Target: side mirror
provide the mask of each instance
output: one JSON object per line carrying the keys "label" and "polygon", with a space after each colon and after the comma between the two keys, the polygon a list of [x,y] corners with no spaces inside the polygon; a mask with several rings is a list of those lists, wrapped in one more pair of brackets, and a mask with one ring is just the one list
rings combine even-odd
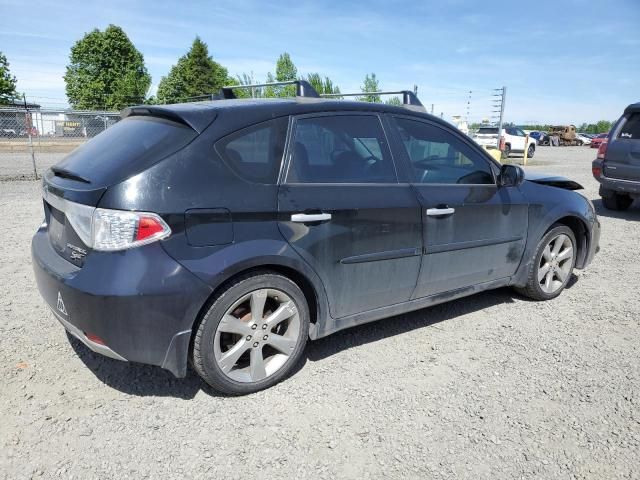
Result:
{"label": "side mirror", "polygon": [[498,179],[499,186],[504,187],[515,187],[520,185],[523,183],[525,175],[523,170],[521,167],[514,165],[502,165]]}

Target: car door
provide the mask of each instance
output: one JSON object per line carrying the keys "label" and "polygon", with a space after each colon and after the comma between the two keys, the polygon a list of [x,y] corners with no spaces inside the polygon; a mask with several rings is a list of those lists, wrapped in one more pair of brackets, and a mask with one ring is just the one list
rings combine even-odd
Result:
{"label": "car door", "polygon": [[398,184],[395,166],[380,117],[375,114],[333,113],[297,116],[294,120],[289,140],[286,170],[279,189],[278,202],[280,231],[291,245],[314,269],[322,280],[329,300],[331,316],[338,318],[409,300],[415,286],[420,266],[422,244],[420,204],[408,183]]}
{"label": "car door", "polygon": [[518,187],[498,187],[495,179],[498,169],[481,150],[457,132],[435,123],[404,117],[394,117],[394,123],[397,128],[397,139],[403,148],[408,167],[413,177],[413,184],[422,206],[423,240],[424,238],[422,264],[414,297],[418,298],[506,278],[514,274],[524,252],[528,221],[528,205]]}
{"label": "car door", "polygon": [[511,150],[515,152],[524,152],[525,146],[525,135],[523,131],[517,128],[513,127],[507,127],[506,131],[511,137],[510,141],[511,143]]}
{"label": "car door", "polygon": [[604,164],[604,172],[605,176],[618,179],[640,181],[640,112],[631,112],[624,115],[611,132],[606,152]]}

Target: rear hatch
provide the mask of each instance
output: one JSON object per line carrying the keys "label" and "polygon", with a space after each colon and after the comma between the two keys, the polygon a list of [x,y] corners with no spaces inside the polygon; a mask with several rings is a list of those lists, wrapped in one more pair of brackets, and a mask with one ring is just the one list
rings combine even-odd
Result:
{"label": "rear hatch", "polygon": [[474,134],[473,138],[478,144],[483,145],[497,145],[498,133],[498,127],[482,127]]}
{"label": "rear hatch", "polygon": [[59,163],[47,171],[43,179],[43,197],[47,231],[52,247],[64,258],[79,267],[83,265],[84,259],[89,251],[93,212],[107,188],[147,169],[154,164],[183,148],[200,133],[182,119],[153,115],[149,109],[139,114],[133,114],[128,110],[124,119],[72,152]]}
{"label": "rear hatch", "polygon": [[610,133],[604,161],[604,176],[612,178],[626,180],[636,181],[640,182],[640,104],[628,106],[623,115],[614,127]]}

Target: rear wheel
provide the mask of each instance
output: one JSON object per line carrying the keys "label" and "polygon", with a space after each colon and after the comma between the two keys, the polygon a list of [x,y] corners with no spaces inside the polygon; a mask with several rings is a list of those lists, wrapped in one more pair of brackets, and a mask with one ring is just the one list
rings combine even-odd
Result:
{"label": "rear wheel", "polygon": [[534,259],[529,268],[528,281],[525,287],[515,289],[520,293],[535,300],[549,300],[558,296],[566,286],[571,276],[575,264],[576,254],[576,242],[575,237],[571,229],[563,225],[557,225],[544,235],[537,247]]}
{"label": "rear wheel", "polygon": [[273,386],[290,374],[301,358],[308,337],[309,325],[309,310],[304,295],[297,285],[282,275],[264,272],[238,278],[217,297],[199,324],[193,343],[192,359],[195,370],[207,383],[220,392],[231,395],[239,395],[251,393]]}
{"label": "rear wheel", "polygon": [[630,196],[614,193],[607,197],[602,197],[602,202],[605,208],[612,210],[620,211],[625,210],[629,208],[633,202],[633,200]]}

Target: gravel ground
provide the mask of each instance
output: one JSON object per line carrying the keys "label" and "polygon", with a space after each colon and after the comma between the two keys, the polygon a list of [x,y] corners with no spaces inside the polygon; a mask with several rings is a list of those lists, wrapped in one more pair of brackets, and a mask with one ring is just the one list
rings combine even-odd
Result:
{"label": "gravel ground", "polygon": [[[33,177],[33,163],[31,155],[26,149],[19,151],[10,151],[3,149],[0,143],[0,181],[31,180]],[[67,155],[67,153],[61,152],[54,152],[40,151],[36,148],[34,152],[37,173],[40,175]]]}
{"label": "gravel ground", "polygon": [[309,344],[304,365],[292,378],[269,390],[242,398],[217,397],[193,374],[179,381],[160,369],[106,359],[69,340],[37,293],[30,264],[29,242],[43,215],[36,181],[0,181],[0,217],[5,219],[0,242],[1,310],[5,319],[0,324],[0,478],[247,478],[394,478],[589,479],[640,478],[640,366],[638,345],[640,310],[637,282],[640,277],[640,206],[620,215],[602,209],[589,165],[596,152],[587,148],[542,148],[529,168],[567,175],[581,182],[598,209],[602,223],[601,251],[587,271],[578,273],[561,297],[546,303],[530,302],[506,288],[351,329]]}

